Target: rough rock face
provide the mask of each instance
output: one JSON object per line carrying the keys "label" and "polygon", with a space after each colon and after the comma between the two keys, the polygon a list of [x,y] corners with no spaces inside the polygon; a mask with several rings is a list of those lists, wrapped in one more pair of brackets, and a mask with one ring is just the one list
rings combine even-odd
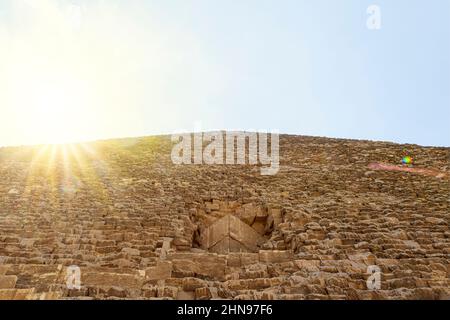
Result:
{"label": "rough rock face", "polygon": [[[274,176],[262,176],[256,165],[173,165],[170,155],[173,144],[168,136],[104,141],[74,146],[2,148],[0,153],[0,299],[90,299],[94,298],[187,299],[450,299],[449,262],[450,247],[449,214],[449,148],[432,148],[398,144],[282,135],[280,139],[280,171]],[[367,166],[374,161],[397,165],[406,154],[414,158],[414,167],[436,170],[445,173],[439,177],[406,172],[372,170]],[[368,266],[377,266],[380,271],[380,288],[368,289],[367,280],[372,276]],[[80,287],[68,287],[69,266],[77,266],[80,273]]]}

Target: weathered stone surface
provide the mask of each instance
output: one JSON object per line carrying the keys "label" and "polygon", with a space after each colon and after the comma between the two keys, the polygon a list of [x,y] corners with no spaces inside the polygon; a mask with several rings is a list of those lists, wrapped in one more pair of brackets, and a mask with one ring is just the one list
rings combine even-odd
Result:
{"label": "weathered stone surface", "polygon": [[265,242],[265,239],[260,236],[257,231],[250,227],[241,220],[231,215],[228,215],[211,224],[204,233],[201,242],[202,247],[212,252],[220,253],[237,252],[252,252],[257,251],[258,246]]}
{"label": "weathered stone surface", "polygon": [[172,261],[173,265],[173,276],[177,277],[186,277],[184,276],[192,277],[196,276],[211,279],[219,279],[223,280],[225,276],[226,261],[224,257],[221,257],[215,254],[203,254],[187,253],[185,254],[175,254],[168,257],[168,259]]}
{"label": "weathered stone surface", "polygon": [[158,261],[156,266],[154,267],[147,268],[145,271],[146,278],[152,280],[164,280],[170,278],[171,278],[173,268],[172,263],[173,262],[167,261]]}
{"label": "weathered stone surface", "polygon": [[297,267],[301,270],[304,270],[308,272],[315,272],[319,271],[320,264],[320,260],[295,260],[295,263]]}
{"label": "weathered stone surface", "polygon": [[[449,169],[450,149],[376,142],[281,135],[280,140],[280,171],[275,176],[261,176],[257,166],[208,165],[180,166],[172,164],[170,156],[173,144],[168,136],[97,142],[72,146],[77,152],[68,157],[57,147],[53,154],[38,147],[2,148],[0,154],[0,299],[312,299],[450,299],[450,241],[448,196],[450,192]],[[376,170],[368,165],[373,162],[396,164],[406,153],[415,155],[414,167],[440,171],[439,177],[406,172]],[[67,268],[76,265],[80,272],[80,288],[67,288]],[[368,283],[373,266],[380,269],[380,289],[369,290]]]}
{"label": "weathered stone surface", "polygon": [[218,298],[217,288],[209,287],[201,287],[203,288],[199,288],[195,289],[195,298],[198,300],[205,300],[214,299]]}
{"label": "weathered stone surface", "polygon": [[127,274],[108,273],[98,272],[91,272],[87,273],[82,273],[82,283],[86,286],[99,286],[114,287],[120,284],[120,286],[132,288],[139,288],[142,286],[144,279],[138,276]]}
{"label": "weathered stone surface", "polygon": [[294,257],[292,251],[286,250],[287,251],[271,250],[262,250],[260,251],[259,252],[259,258],[260,262],[267,263],[276,263],[285,262],[293,260]]}
{"label": "weathered stone surface", "polygon": [[8,275],[10,276],[4,275],[0,275],[0,289],[10,289],[15,288],[15,287],[17,280],[17,276],[13,275]]}
{"label": "weathered stone surface", "polygon": [[0,289],[0,300],[29,300],[33,298],[33,294],[34,290],[33,288],[29,289]]}

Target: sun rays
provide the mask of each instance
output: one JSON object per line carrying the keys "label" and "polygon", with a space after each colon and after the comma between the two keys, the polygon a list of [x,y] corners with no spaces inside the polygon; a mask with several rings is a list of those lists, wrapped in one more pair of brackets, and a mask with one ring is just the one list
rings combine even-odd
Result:
{"label": "sun rays", "polygon": [[24,164],[21,181],[22,188],[18,191],[25,200],[23,207],[29,212],[39,215],[48,223],[52,221],[59,221],[62,215],[70,216],[80,211],[81,205],[87,213],[92,210],[101,211],[105,215],[115,210],[115,199],[117,195],[130,196],[130,192],[134,192],[133,188],[122,182],[133,178],[135,172],[142,169],[137,158],[139,150],[144,146],[151,148],[146,139],[137,138],[131,139],[100,141],[86,143],[42,145],[26,147],[17,155]]}
{"label": "sun rays", "polygon": [[107,175],[98,173],[96,168],[102,161],[97,152],[88,144],[62,144],[60,145],[45,145],[33,148],[33,153],[28,168],[25,185],[24,195],[31,199],[38,199],[44,203],[50,203],[51,207],[56,207],[63,203],[69,202],[76,198],[85,190],[91,199],[103,203],[107,203],[109,198],[110,186],[107,179],[110,173],[109,170]]}

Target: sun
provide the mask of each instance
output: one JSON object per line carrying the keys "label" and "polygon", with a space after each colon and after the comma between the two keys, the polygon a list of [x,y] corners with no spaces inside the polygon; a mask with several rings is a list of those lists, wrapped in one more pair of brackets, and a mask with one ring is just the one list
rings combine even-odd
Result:
{"label": "sun", "polygon": [[45,143],[62,143],[77,142],[83,139],[83,133],[82,118],[90,117],[85,110],[85,99],[83,99],[83,93],[75,84],[67,83],[49,83],[37,84],[32,88],[28,102],[30,113],[36,123],[28,127],[36,134],[38,139]]}
{"label": "sun", "polygon": [[[108,1],[94,1],[77,6],[65,1],[31,1],[12,1],[9,18],[0,20],[0,146],[7,146],[73,143],[128,136],[140,136],[148,133],[161,131],[174,126],[174,120],[181,117],[177,111],[185,110],[184,103],[178,103],[178,92],[175,96],[170,90],[177,82],[168,81],[178,74],[178,61],[174,66],[174,53],[181,51],[175,41],[166,42],[167,35],[159,35],[158,28],[138,23],[134,17],[139,11],[124,12]],[[174,110],[169,115],[166,105]]]}
{"label": "sun", "polygon": [[21,124],[21,131],[24,138],[32,144],[56,144],[80,142],[91,139],[95,128],[92,127],[92,120],[95,115],[93,108],[94,103],[93,98],[89,93],[89,89],[80,81],[70,75],[60,75],[55,77],[43,76],[33,78],[29,73],[18,86],[12,86],[13,90],[13,103],[15,112],[20,114]]}

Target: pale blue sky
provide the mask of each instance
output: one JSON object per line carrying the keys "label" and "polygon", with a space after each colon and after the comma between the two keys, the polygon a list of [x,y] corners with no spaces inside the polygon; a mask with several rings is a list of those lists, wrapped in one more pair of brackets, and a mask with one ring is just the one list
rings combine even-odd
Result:
{"label": "pale blue sky", "polygon": [[[119,50],[119,59],[97,71],[99,76],[117,77],[117,83],[105,86],[103,95],[114,95],[115,87],[129,93],[117,99],[130,102],[128,107],[111,108],[111,118],[91,138],[142,135],[193,129],[196,122],[201,122],[203,129],[277,129],[282,133],[415,143],[423,145],[450,146],[450,0],[279,0],[229,0],[81,1],[55,1],[59,7],[74,4],[83,8],[82,21],[91,21],[84,33],[78,39],[97,32],[99,39],[110,39],[108,44]],[[0,0],[0,24],[11,39],[22,36],[16,30],[34,26],[16,22],[10,0]],[[367,30],[367,7],[373,3],[381,8],[381,30]],[[7,140],[0,138],[0,144],[27,143],[25,139]],[[19,123],[8,126],[11,130],[19,130]],[[102,97],[102,103],[116,99]]]}

